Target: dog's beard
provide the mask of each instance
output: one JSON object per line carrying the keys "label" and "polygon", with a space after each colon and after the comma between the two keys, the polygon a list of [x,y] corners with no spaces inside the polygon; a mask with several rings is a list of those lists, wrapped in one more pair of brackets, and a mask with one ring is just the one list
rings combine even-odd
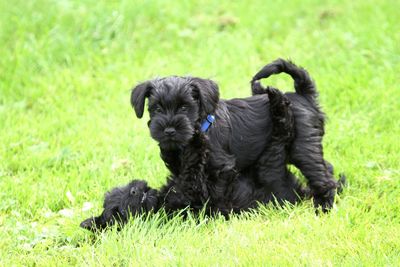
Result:
{"label": "dog's beard", "polygon": [[[190,141],[193,136],[195,131],[195,127],[186,116],[176,116],[172,121],[168,121],[164,118],[158,117],[152,118],[149,124],[150,131],[152,138],[158,142],[161,149],[170,150],[179,149],[185,146]],[[163,131],[168,127],[173,127],[176,131],[175,136],[167,136]]]}

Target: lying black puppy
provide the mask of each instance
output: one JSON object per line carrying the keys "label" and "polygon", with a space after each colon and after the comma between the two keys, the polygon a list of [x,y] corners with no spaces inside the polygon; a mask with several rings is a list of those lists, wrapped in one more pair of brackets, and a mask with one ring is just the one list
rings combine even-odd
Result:
{"label": "lying black puppy", "polygon": [[138,180],[133,180],[128,185],[121,187],[117,187],[106,193],[103,207],[104,209],[101,215],[96,217],[91,217],[83,221],[80,225],[82,228],[93,231],[100,230],[113,225],[117,222],[122,223],[126,223],[130,216],[139,214],[143,212],[147,212],[158,207],[158,192],[148,186],[146,181]]}

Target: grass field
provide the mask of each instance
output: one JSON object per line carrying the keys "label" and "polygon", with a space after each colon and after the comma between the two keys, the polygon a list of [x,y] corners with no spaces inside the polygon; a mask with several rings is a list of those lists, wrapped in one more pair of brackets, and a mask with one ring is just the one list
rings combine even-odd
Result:
{"label": "grass field", "polygon": [[[94,266],[158,266],[163,265],[230,266],[234,265],[255,266],[399,266],[400,258],[400,95],[399,80],[400,60],[399,1],[317,1],[175,1],[102,1],[54,0],[14,1],[0,0],[0,266],[22,265],[49,266],[89,265]],[[278,209],[268,206],[230,220],[201,218],[183,221],[178,217],[166,221],[161,214],[134,220],[120,232],[112,230],[97,236],[78,228],[80,221],[100,211],[104,192],[115,186],[124,184],[134,178],[147,179],[152,187],[160,187],[168,173],[159,157],[158,147],[148,134],[146,119],[138,120],[129,104],[130,90],[135,83],[157,76],[172,75],[190,75],[212,78],[219,83],[223,98],[241,97],[250,95],[249,80],[260,67],[278,57],[289,58],[308,69],[318,85],[321,104],[329,117],[324,142],[326,158],[334,164],[338,172],[345,172],[348,178],[348,186],[329,215],[315,216],[310,200],[297,206]],[[292,92],[292,82],[288,76],[281,75],[268,80],[268,83]]]}

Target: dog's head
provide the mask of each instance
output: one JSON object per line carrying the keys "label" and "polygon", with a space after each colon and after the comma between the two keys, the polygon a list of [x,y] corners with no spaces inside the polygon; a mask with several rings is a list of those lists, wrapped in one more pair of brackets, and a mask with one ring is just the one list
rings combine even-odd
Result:
{"label": "dog's head", "polygon": [[125,195],[122,200],[120,205],[122,210],[121,212],[123,216],[127,216],[126,211],[128,211],[133,215],[139,214],[144,211],[148,212],[151,210],[156,210],[158,202],[157,191],[153,189],[148,186],[146,181],[140,180],[134,180],[129,184],[128,184],[126,188]]}
{"label": "dog's head", "polygon": [[201,122],[206,118],[208,114],[213,114],[218,105],[219,97],[219,93],[217,84],[211,80],[192,77],[185,77],[171,76],[147,81],[138,85],[132,90],[131,99],[131,103],[135,110],[137,117],[141,118],[143,115],[145,100],[148,97],[148,109],[150,116],[149,126],[151,135],[159,144],[161,148],[166,150],[175,149],[186,145],[200,126]]}
{"label": "dog's head", "polygon": [[121,187],[117,187],[105,194],[105,199],[103,205],[104,210],[100,216],[95,217],[91,217],[83,221],[80,225],[83,228],[91,231],[102,230],[109,226],[113,225],[117,222],[123,223],[127,222],[130,216],[140,215],[144,212],[148,212],[152,210],[157,210],[158,206],[158,197],[157,190],[153,189],[148,186],[146,181],[140,180],[133,180],[128,185]]}

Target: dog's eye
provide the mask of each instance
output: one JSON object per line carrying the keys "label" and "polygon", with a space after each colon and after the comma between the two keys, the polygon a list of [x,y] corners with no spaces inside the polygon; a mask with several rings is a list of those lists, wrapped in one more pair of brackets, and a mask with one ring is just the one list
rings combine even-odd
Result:
{"label": "dog's eye", "polygon": [[188,107],[184,105],[183,105],[179,107],[179,111],[182,112],[183,112],[187,111]]}
{"label": "dog's eye", "polygon": [[139,194],[139,190],[137,188],[133,187],[132,189],[131,187],[130,194],[133,195],[138,195]]}
{"label": "dog's eye", "polygon": [[154,108],[154,112],[158,113],[162,113],[162,108],[158,106]]}

